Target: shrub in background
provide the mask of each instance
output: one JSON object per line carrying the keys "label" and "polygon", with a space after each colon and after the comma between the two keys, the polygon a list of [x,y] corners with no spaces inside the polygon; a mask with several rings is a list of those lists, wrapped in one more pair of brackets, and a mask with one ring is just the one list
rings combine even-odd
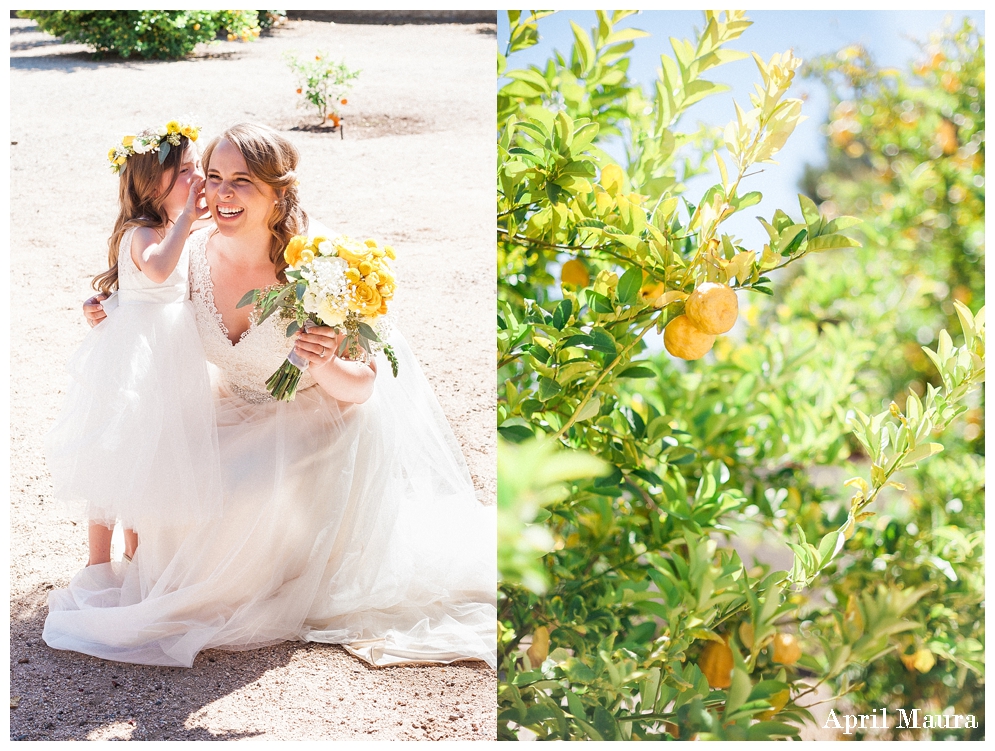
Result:
{"label": "shrub in background", "polygon": [[191,52],[198,43],[213,41],[219,33],[227,34],[228,41],[255,39],[259,34],[258,11],[146,10],[100,11],[26,10],[18,12],[20,16],[36,21],[41,29],[68,42],[76,42],[95,47],[97,59],[107,54],[117,54],[124,58],[134,55],[148,59],[174,59],[183,57]]}
{"label": "shrub in background", "polygon": [[285,53],[285,59],[297,82],[297,93],[302,97],[298,105],[307,108],[314,108],[320,118],[319,122],[324,123],[326,119],[332,120],[335,127],[339,126],[341,118],[339,107],[347,104],[347,99],[343,96],[352,85],[352,81],[358,77],[361,71],[349,69],[344,62],[333,62],[324,51],[319,50],[311,57],[302,59],[294,53]]}

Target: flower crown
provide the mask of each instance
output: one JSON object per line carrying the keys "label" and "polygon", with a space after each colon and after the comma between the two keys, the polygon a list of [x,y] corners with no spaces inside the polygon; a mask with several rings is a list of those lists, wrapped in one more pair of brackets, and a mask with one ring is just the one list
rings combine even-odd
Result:
{"label": "flower crown", "polygon": [[172,120],[160,127],[147,129],[136,135],[125,136],[120,144],[109,150],[108,157],[113,172],[118,173],[131,155],[158,152],[159,164],[163,163],[169,153],[171,146],[179,146],[181,136],[185,136],[191,141],[196,141],[199,134],[199,126],[176,120]]}

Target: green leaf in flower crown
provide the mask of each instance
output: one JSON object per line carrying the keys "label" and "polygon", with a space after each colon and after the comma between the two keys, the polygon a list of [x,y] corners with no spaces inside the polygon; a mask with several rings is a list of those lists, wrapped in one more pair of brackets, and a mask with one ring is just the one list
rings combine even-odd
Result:
{"label": "green leaf in flower crown", "polygon": [[171,147],[167,141],[163,140],[160,145],[158,153],[158,161],[161,166],[167,157],[170,151]]}

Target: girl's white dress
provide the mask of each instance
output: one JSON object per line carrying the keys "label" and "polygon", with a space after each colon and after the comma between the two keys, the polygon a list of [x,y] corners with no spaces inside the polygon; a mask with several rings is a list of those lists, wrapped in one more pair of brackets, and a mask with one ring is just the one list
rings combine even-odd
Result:
{"label": "girl's white dress", "polygon": [[50,646],[128,662],[189,667],[204,648],[248,649],[290,639],[336,643],[375,665],[479,659],[496,665],[495,554],[495,510],[478,503],[461,450],[416,360],[398,333],[391,338],[401,364],[396,380],[381,354],[373,397],[361,405],[340,403],[326,394],[305,372],[294,402],[277,402],[266,392],[265,380],[281,365],[292,345],[276,315],[249,329],[235,345],[230,341],[215,305],[204,230],[189,239],[192,301],[204,351],[215,371],[217,420],[224,500],[221,518],[201,524],[159,527],[143,534],[134,561],[85,568],[66,589],[51,593],[43,638]]}
{"label": "girl's white dress", "polygon": [[172,274],[162,284],[153,282],[139,270],[130,256],[134,227],[125,232],[120,244],[118,306],[110,311],[105,321],[93,329],[66,366],[72,378],[59,416],[44,442],[46,459],[53,479],[54,497],[68,506],[72,517],[113,526],[115,521],[140,532],[151,528],[221,516],[221,490],[218,443],[209,374],[187,289],[188,259],[185,250]]}

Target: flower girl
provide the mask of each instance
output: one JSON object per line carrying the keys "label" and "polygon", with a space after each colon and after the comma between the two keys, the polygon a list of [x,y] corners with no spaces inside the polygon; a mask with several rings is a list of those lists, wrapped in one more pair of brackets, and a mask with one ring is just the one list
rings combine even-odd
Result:
{"label": "flower girl", "polygon": [[197,127],[176,121],[125,139],[109,153],[112,169],[119,174],[119,214],[109,241],[109,269],[93,279],[94,288],[111,296],[102,303],[108,319],[92,330],[67,365],[72,379],[59,417],[45,440],[45,454],[53,480],[55,498],[66,504],[75,518],[89,522],[89,565],[109,563],[112,529],[118,521],[125,529],[125,558],[130,561],[142,530],[208,519],[221,513],[221,494],[217,438],[209,376],[188,297],[188,260],[183,248],[200,212],[204,181],[196,148]]}

